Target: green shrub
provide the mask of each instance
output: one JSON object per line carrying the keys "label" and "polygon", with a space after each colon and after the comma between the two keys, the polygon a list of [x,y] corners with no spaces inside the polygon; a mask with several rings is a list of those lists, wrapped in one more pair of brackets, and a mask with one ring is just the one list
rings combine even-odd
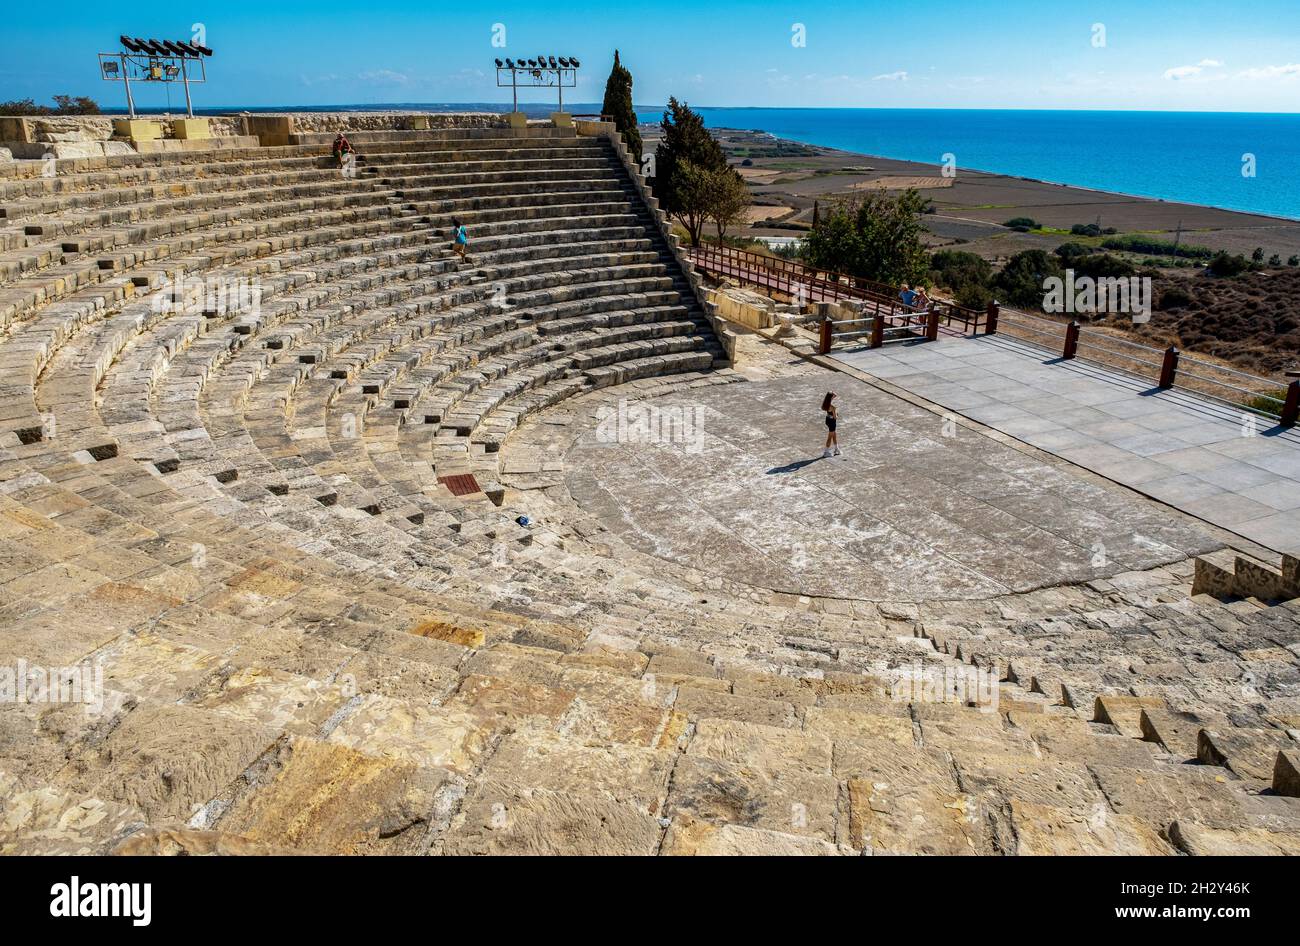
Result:
{"label": "green shrub", "polygon": [[1194,302],[1194,298],[1185,288],[1174,286],[1161,291],[1157,307],[1162,311],[1185,307],[1190,305]]}
{"label": "green shrub", "polygon": [[1230,255],[1225,251],[1219,251],[1207,265],[1208,272],[1217,277],[1235,277],[1252,268],[1250,262],[1240,255]]}
{"label": "green shrub", "polygon": [[1000,298],[1014,306],[1025,308],[1041,309],[1045,291],[1044,282],[1049,277],[1063,277],[1063,270],[1056,258],[1041,250],[1028,250],[1020,253],[1011,258],[1003,269],[993,280],[993,286]]}
{"label": "green shrub", "polygon": [[1040,224],[1031,218],[1025,217],[1017,217],[1005,222],[1004,226],[1020,232],[1027,232],[1031,230],[1039,229]]}
{"label": "green shrub", "polygon": [[1215,253],[1207,247],[1188,244],[1176,244],[1171,241],[1162,240],[1140,234],[1130,234],[1107,239],[1102,243],[1102,247],[1111,250],[1199,259],[1211,259]]}
{"label": "green shrub", "polygon": [[951,291],[958,304],[972,308],[983,308],[993,299],[991,287],[992,267],[986,260],[976,254],[963,251],[943,250],[932,254],[930,262],[929,279],[934,284],[945,287]]}
{"label": "green shrub", "polygon": [[1055,249],[1055,254],[1063,261],[1068,262],[1077,258],[1098,252],[1096,248],[1076,242],[1068,242],[1062,244]]}

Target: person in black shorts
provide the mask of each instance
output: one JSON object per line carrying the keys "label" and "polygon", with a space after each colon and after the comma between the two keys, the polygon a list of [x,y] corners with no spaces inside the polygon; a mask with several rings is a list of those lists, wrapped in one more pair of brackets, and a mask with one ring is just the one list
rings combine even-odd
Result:
{"label": "person in black shorts", "polygon": [[825,415],[825,421],[828,431],[825,449],[822,455],[825,458],[841,455],[837,438],[837,426],[838,412],[833,402],[836,396],[833,392],[827,392],[822,404],[822,410]]}

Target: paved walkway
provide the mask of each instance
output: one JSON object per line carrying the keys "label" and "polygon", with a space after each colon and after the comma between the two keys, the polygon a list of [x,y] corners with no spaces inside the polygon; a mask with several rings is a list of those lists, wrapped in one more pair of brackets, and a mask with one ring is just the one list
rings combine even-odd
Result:
{"label": "paved walkway", "polygon": [[986,336],[836,353],[840,361],[1240,535],[1276,551],[1300,552],[1300,429],[1282,430],[1229,406],[1178,391],[1157,391],[1150,383],[1079,361],[1063,362],[1039,348],[1009,337]]}
{"label": "paved walkway", "polygon": [[[1044,462],[860,381],[805,366],[794,376],[707,388],[653,400],[656,409],[684,408],[700,422],[692,438],[614,437],[615,424],[582,433],[567,457],[566,479],[573,498],[638,550],[759,587],[810,595],[881,600],[972,599],[1153,567],[1221,546],[1204,526],[1112,485],[1075,473],[1068,465]],[[819,460],[825,433],[819,406],[828,384],[838,393],[845,456]]]}

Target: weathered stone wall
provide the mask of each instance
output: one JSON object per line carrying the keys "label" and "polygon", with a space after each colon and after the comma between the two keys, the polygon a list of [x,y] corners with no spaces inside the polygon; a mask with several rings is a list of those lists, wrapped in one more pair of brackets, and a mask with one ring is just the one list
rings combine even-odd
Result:
{"label": "weathered stone wall", "polygon": [[412,128],[412,119],[427,119],[429,128],[478,127],[499,127],[505,124],[500,115],[493,113],[426,113],[406,111],[377,111],[373,112],[334,112],[250,113],[251,116],[264,116],[291,117],[295,133],[335,132],[340,128],[351,132],[364,131],[406,130]]}
{"label": "weathered stone wall", "polygon": [[[374,112],[301,112],[247,113],[206,116],[212,137],[223,137],[257,133],[248,129],[249,119],[289,118],[295,132],[333,132],[341,127],[349,131],[403,130],[412,128],[415,122],[433,128],[502,126],[505,122],[496,113],[426,113],[407,111],[378,111]],[[0,116],[0,142],[35,143],[63,143],[105,141],[113,138],[113,121],[122,115],[95,115],[91,116],[42,116],[34,117]],[[142,120],[162,123],[164,139],[172,136],[171,119],[184,116],[180,113],[169,115],[139,115]]]}

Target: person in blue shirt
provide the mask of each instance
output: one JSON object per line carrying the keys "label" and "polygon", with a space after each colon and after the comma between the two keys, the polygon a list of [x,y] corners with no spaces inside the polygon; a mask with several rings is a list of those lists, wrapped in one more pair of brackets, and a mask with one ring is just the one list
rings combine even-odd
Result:
{"label": "person in blue shirt", "polygon": [[466,228],[457,219],[453,219],[452,223],[453,231],[453,249],[462,260],[467,260],[468,244],[468,237]]}

